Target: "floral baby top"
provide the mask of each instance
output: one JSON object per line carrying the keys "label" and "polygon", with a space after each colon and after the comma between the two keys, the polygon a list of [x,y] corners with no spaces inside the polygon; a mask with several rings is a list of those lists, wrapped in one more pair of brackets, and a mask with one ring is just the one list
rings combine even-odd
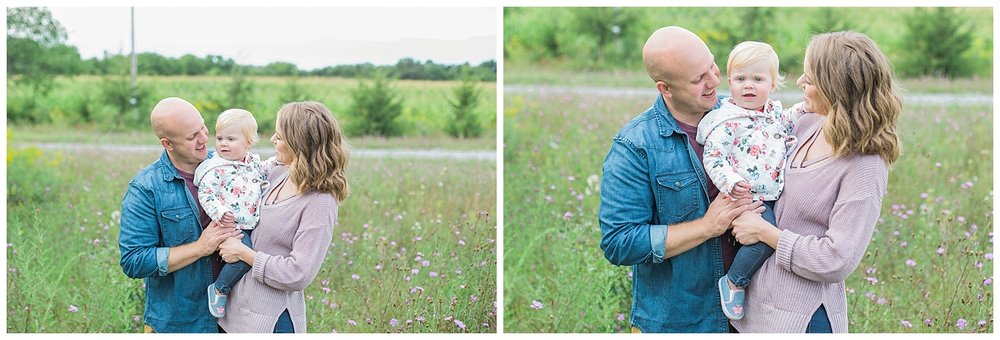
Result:
{"label": "floral baby top", "polygon": [[783,170],[787,152],[794,147],[796,140],[792,132],[793,125],[803,113],[800,103],[783,112],[780,101],[767,100],[763,112],[743,108],[736,105],[731,98],[726,98],[718,109],[709,112],[701,121],[698,127],[697,142],[704,145],[703,163],[709,176],[722,193],[729,195],[737,182],[746,181],[750,186],[750,193],[755,200],[772,201],[778,198],[782,190],[784,181]]}
{"label": "floral baby top", "polygon": [[194,180],[198,187],[198,198],[206,212],[213,220],[217,221],[221,219],[225,212],[232,212],[237,228],[245,230],[250,230],[254,229],[259,220],[259,206],[262,196],[268,185],[266,180],[268,172],[276,163],[273,157],[262,163],[258,154],[249,153],[242,161],[232,161],[224,159],[217,154],[202,162],[196,170]]}

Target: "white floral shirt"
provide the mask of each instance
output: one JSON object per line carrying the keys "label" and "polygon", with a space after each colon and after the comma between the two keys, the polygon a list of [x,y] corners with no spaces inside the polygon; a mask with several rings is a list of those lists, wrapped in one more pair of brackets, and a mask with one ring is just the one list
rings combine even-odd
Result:
{"label": "white floral shirt", "polygon": [[713,182],[723,193],[729,195],[737,182],[746,181],[750,186],[750,192],[755,200],[772,201],[778,198],[783,188],[783,170],[787,154],[794,146],[796,142],[795,136],[791,133],[795,123],[803,114],[802,105],[798,104],[783,112],[780,101],[768,100],[763,111],[751,110],[737,106],[731,98],[725,98],[718,109],[709,112],[701,121],[698,127],[697,142],[704,145],[703,161],[706,171]]}
{"label": "white floral shirt", "polygon": [[249,153],[242,161],[232,161],[224,159],[217,154],[202,162],[196,170],[194,180],[198,188],[198,198],[204,210],[215,221],[220,220],[226,212],[231,212],[234,217],[235,223],[239,229],[248,230],[254,229],[259,220],[259,206],[263,194],[269,185],[266,179],[269,170],[275,166],[276,162],[273,157],[262,163],[258,154]]}

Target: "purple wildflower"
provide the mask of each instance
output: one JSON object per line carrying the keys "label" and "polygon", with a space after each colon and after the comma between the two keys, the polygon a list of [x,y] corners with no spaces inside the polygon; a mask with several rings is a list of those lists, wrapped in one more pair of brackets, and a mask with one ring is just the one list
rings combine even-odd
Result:
{"label": "purple wildflower", "polygon": [[967,325],[967,321],[963,318],[961,318],[957,320],[957,322],[956,326],[960,329],[965,329]]}
{"label": "purple wildflower", "polygon": [[79,308],[77,306],[73,305],[69,305],[68,310],[70,312],[74,313],[78,312]]}
{"label": "purple wildflower", "polygon": [[910,267],[912,267],[916,266],[916,262],[915,261],[911,259],[907,259],[905,262],[906,265]]}
{"label": "purple wildflower", "polygon": [[541,302],[536,300],[532,300],[530,307],[533,309],[538,310],[543,308],[544,306]]}
{"label": "purple wildflower", "polygon": [[901,326],[907,328],[911,328],[913,327],[912,323],[908,320],[904,320],[906,319],[902,320]]}

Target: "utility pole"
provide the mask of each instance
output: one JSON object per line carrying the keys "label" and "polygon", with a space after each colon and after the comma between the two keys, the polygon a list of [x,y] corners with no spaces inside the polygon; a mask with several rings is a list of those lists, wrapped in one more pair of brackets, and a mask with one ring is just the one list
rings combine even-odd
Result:
{"label": "utility pole", "polygon": [[129,101],[134,111],[137,111],[137,101],[135,97],[137,90],[137,57],[135,51],[135,38],[134,15],[134,7],[130,7],[131,23],[131,66],[130,70],[131,78],[131,89]]}

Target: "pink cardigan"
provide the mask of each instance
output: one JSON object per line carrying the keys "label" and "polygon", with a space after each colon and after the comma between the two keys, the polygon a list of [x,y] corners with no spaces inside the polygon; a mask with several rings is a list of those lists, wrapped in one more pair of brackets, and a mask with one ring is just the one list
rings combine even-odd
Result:
{"label": "pink cardigan", "polygon": [[[882,158],[876,155],[832,157],[798,168],[786,167],[784,191],[775,208],[778,225],[782,229],[775,253],[753,277],[747,293],[745,318],[731,322],[741,332],[804,332],[812,315],[821,304],[825,306],[834,333],[848,332],[847,307],[844,281],[858,266],[870,241],[878,218],[888,179],[888,169]],[[824,124],[825,117],[811,113],[802,117],[794,133],[799,141],[805,141]]]}
{"label": "pink cardigan", "polygon": [[[250,272],[235,285],[229,297],[226,316],[219,319],[219,324],[229,333],[271,333],[281,313],[288,308],[296,334],[306,332],[306,320],[303,290],[313,281],[323,262],[332,239],[333,227],[337,217],[338,206],[334,197],[328,193],[311,192],[294,196],[274,204],[262,204],[260,222],[252,234],[253,248],[257,252]],[[288,167],[280,166],[273,169],[267,178],[272,183],[277,183],[287,175]]]}

